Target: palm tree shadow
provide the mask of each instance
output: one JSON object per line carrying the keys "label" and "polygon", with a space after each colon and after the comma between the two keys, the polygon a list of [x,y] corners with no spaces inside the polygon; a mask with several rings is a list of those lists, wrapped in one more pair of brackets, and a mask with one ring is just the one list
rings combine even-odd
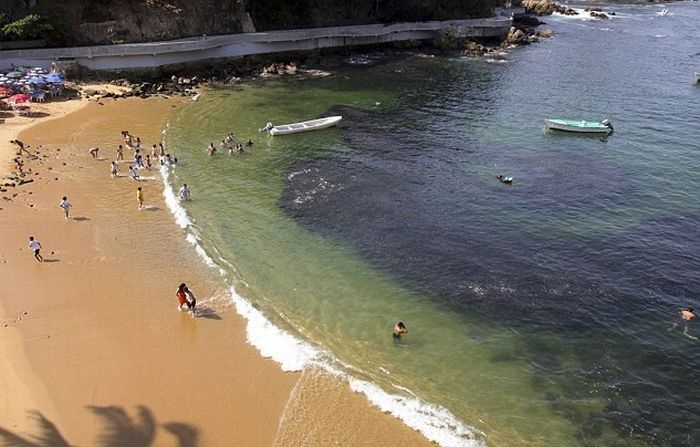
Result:
{"label": "palm tree shadow", "polygon": [[105,429],[98,437],[98,441],[101,446],[108,447],[146,447],[151,446],[155,438],[156,426],[155,420],[151,412],[145,406],[137,406],[138,421],[134,421],[123,408],[114,406],[103,407],[91,406],[87,406],[92,412],[102,418],[105,425]]}
{"label": "palm tree shadow", "polygon": [[162,424],[164,428],[178,439],[178,447],[195,447],[197,444],[197,439],[199,435],[199,431],[195,428],[189,425],[180,423],[173,422],[171,423]]}
{"label": "palm tree shadow", "polygon": [[27,438],[20,436],[0,427],[0,440],[3,446],[24,447],[72,447],[63,437],[54,424],[39,412],[35,410],[29,412],[32,419],[34,419],[38,427],[38,434]]}
{"label": "palm tree shadow", "polygon": [[[158,426],[152,412],[144,406],[138,406],[136,417],[132,418],[123,408],[115,406],[100,407],[94,406],[86,407],[102,419],[104,424],[104,430],[97,435],[97,441],[94,445],[102,447],[149,447],[154,446]],[[30,417],[35,420],[37,427],[36,434],[22,435],[14,433],[0,426],[0,446],[7,447],[74,447],[61,434],[56,426],[38,411],[34,410],[29,412]],[[177,438],[179,447],[197,447],[199,431],[196,427],[187,424],[176,422],[162,424],[163,428]]]}

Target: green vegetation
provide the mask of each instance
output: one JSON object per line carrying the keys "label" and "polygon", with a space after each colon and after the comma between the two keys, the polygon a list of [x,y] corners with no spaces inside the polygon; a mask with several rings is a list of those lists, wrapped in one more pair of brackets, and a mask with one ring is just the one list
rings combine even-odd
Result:
{"label": "green vegetation", "polygon": [[63,34],[60,27],[52,20],[45,16],[37,14],[30,14],[20,19],[10,23],[3,23],[2,18],[7,19],[3,13],[0,17],[0,24],[2,24],[0,40],[36,40],[43,39],[50,45],[56,45],[63,42]]}

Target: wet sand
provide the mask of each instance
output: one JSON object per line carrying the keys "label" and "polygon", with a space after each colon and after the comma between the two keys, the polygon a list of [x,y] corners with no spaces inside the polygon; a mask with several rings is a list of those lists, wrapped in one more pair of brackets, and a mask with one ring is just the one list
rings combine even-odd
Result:
{"label": "wet sand", "polygon": [[[158,142],[172,108],[183,106],[185,100],[153,98],[83,103],[76,100],[74,112],[53,121],[44,120],[17,135],[37,158],[23,157],[32,182],[0,193],[0,352],[6,360],[0,368],[0,440],[11,440],[11,436],[42,435],[58,446],[63,438],[70,445],[146,446],[157,445],[209,446],[330,445],[430,445],[422,436],[377,409],[331,377],[310,372],[286,373],[246,343],[245,321],[236,314],[228,294],[186,241],[165,206],[159,172],[140,172],[144,180],[136,183],[126,176],[127,163],[121,163],[121,176],[110,178],[109,167],[124,128],[142,139],[145,149]],[[201,315],[196,318],[177,310],[176,286],[186,281],[197,297]],[[27,246],[31,234],[42,243],[43,264],[36,261]],[[72,202],[71,219],[66,220],[58,204],[64,194]],[[137,185],[143,187],[146,209],[138,211],[135,193]],[[92,145],[102,148],[96,161],[87,151]]]}

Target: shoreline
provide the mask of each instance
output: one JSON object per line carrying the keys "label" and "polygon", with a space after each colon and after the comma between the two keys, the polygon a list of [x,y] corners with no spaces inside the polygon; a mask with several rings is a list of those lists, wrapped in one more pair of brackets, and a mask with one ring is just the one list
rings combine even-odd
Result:
{"label": "shoreline", "polygon": [[[246,342],[246,321],[236,314],[229,297],[183,237],[163,201],[161,176],[154,170],[143,184],[148,210],[137,212],[133,196],[136,183],[125,177],[109,178],[108,167],[122,127],[143,138],[147,147],[158,139],[170,110],[183,104],[175,99],[150,98],[99,103],[83,101],[74,111],[54,120],[40,120],[14,135],[40,153],[25,163],[35,181],[13,189],[17,195],[4,202],[0,214],[1,266],[7,277],[0,287],[5,336],[0,346],[14,375],[3,374],[2,428],[16,434],[34,430],[36,420],[25,416],[25,411],[38,410],[70,444],[91,445],[95,437],[106,436],[105,427],[114,427],[121,445],[135,445],[126,436],[133,425],[149,426],[148,421],[177,421],[154,426],[147,434],[161,446],[163,439],[198,440],[200,445],[278,445],[310,441],[320,445],[352,439],[374,444],[399,441],[413,445],[431,445],[424,437],[373,406],[343,383],[328,379],[333,390],[303,401],[291,396],[304,373],[286,373]],[[207,316],[195,318],[175,313],[174,287],[183,280],[189,282]],[[42,243],[47,263],[36,263],[26,247],[26,238],[30,233]],[[56,205],[63,194],[73,202],[73,218],[66,221]],[[352,404],[350,409],[338,408],[332,403],[339,393]],[[296,414],[315,407],[319,415],[299,422]],[[89,157],[86,148],[95,145],[103,148],[97,161]],[[334,414],[333,426],[320,424]]]}

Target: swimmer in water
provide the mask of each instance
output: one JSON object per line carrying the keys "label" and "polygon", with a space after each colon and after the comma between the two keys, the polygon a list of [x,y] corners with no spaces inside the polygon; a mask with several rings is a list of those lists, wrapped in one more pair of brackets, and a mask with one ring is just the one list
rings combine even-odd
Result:
{"label": "swimmer in water", "polygon": [[408,331],[405,325],[402,321],[399,321],[394,328],[392,335],[394,339],[400,339],[402,334],[407,333]]}
{"label": "swimmer in water", "polygon": [[[689,327],[689,323],[697,317],[697,315],[692,307],[687,307],[680,309],[679,313],[681,320],[684,325],[684,329],[683,334],[692,339],[697,339],[697,337],[691,336],[688,332]],[[678,327],[679,323],[674,323],[670,330],[674,329]]]}

